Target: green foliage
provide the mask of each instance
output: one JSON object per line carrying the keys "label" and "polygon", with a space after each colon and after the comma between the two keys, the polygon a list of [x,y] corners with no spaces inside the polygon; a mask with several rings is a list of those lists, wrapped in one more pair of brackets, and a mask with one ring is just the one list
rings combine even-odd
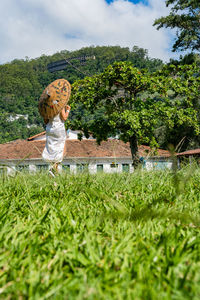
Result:
{"label": "green foliage", "polygon": [[[156,138],[155,130],[164,126],[170,132],[177,128],[181,137],[181,128],[185,128],[193,132],[193,136],[199,134],[199,129],[197,113],[199,94],[200,79],[199,74],[199,69],[197,64],[183,66],[167,65],[154,73],[150,73],[145,69],[140,70],[132,66],[132,63],[120,62],[107,67],[103,73],[91,77],[87,77],[83,80],[73,83],[72,96],[70,101],[73,109],[80,108],[90,111],[91,115],[88,117],[83,113],[78,114],[76,119],[72,119],[70,126],[84,131],[87,136],[90,131],[98,142],[105,140],[111,135],[118,135],[120,139],[126,142],[135,140],[135,146],[131,145],[133,160],[137,150],[137,143],[141,144],[144,143],[149,144],[153,147],[157,147],[159,142]],[[98,114],[98,119],[95,115]]]}
{"label": "green foliage", "polygon": [[[147,51],[141,48],[135,47],[131,50],[128,48],[122,48],[118,46],[105,47],[86,47],[74,52],[62,51],[51,56],[47,56],[43,55],[37,59],[15,60],[11,62],[0,66],[0,111],[2,118],[0,129],[1,134],[0,139],[0,143],[12,140],[18,138],[27,138],[31,132],[27,129],[27,125],[30,126],[31,130],[37,133],[40,131],[44,124],[38,112],[38,100],[44,88],[51,82],[58,78],[66,78],[72,83],[77,80],[85,77],[85,74],[93,75],[101,72],[110,64],[116,61],[130,61],[139,68],[146,68],[153,71],[161,67],[162,61],[158,59],[152,59],[147,56]],[[74,66],[79,68],[81,72],[79,72],[70,65],[65,70],[54,73],[49,73],[47,70],[47,65],[52,62],[63,59],[68,59],[73,57],[90,56],[95,54],[96,58],[95,60],[88,60],[84,65],[80,65],[80,61],[74,61],[72,62]],[[28,121],[23,127],[17,120],[13,124],[3,123],[7,117],[7,113],[15,118],[16,114],[28,115]]]}
{"label": "green foliage", "polygon": [[[199,299],[200,291],[199,280],[200,276],[199,261],[200,246],[199,229],[199,203],[200,191],[199,186],[200,174],[197,170],[184,184],[184,189],[177,199],[173,197],[176,193],[173,176],[170,172],[146,172],[130,174],[73,175],[62,175],[54,179],[48,178],[45,174],[35,175],[20,174],[13,178],[0,178],[0,299],[7,299],[86,299],[90,300],[95,299]],[[180,177],[185,177],[187,169],[178,173]]]}
{"label": "green foliage", "polygon": [[194,53],[189,53],[183,56],[180,55],[179,59],[178,60],[172,59],[171,58],[169,64],[180,65],[189,65],[195,63],[199,65],[200,67],[200,54]]}
{"label": "green foliage", "polygon": [[170,14],[168,16],[159,18],[155,20],[154,25],[159,29],[163,27],[174,29],[175,27],[176,31],[177,38],[173,46],[173,52],[178,50],[182,51],[188,49],[195,50],[199,51],[200,47],[200,4],[199,0],[166,0],[166,7],[172,5]]}

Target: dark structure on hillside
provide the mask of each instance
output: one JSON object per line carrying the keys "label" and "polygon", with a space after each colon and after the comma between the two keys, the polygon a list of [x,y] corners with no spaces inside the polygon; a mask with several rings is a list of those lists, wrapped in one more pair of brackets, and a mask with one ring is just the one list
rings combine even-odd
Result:
{"label": "dark structure on hillside", "polygon": [[95,59],[97,58],[94,55],[90,56],[85,56],[70,58],[57,61],[51,63],[47,65],[47,68],[50,73],[66,69],[68,66],[69,65],[73,65],[71,66],[76,67],[70,62],[73,61],[78,61],[81,63],[79,64],[84,64],[87,60],[91,59]]}

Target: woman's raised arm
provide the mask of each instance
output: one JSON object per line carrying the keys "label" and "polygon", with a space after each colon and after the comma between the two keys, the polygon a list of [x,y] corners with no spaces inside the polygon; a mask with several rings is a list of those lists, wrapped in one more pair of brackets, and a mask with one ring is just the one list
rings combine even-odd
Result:
{"label": "woman's raised arm", "polygon": [[60,116],[63,121],[66,121],[69,115],[70,109],[71,111],[71,107],[68,105],[65,107],[64,107],[60,113]]}

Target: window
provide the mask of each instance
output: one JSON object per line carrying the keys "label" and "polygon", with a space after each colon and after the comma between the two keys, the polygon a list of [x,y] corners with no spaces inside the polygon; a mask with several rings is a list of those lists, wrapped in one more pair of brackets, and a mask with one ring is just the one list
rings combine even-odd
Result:
{"label": "window", "polygon": [[42,164],[40,165],[36,165],[37,170],[42,171],[48,170],[48,165],[46,164]]}
{"label": "window", "polygon": [[16,170],[19,171],[29,171],[29,165],[16,165]]}
{"label": "window", "polygon": [[77,164],[77,171],[81,173],[84,172],[88,171],[88,165],[86,164]]}
{"label": "window", "polygon": [[109,165],[111,166],[109,167],[114,168],[118,168],[118,164],[113,163]]}
{"label": "window", "polygon": [[129,164],[122,164],[122,171],[125,172],[129,172],[130,171],[130,167]]}
{"label": "window", "polygon": [[103,164],[97,164],[97,172],[103,172]]}
{"label": "window", "polygon": [[164,170],[168,168],[168,162],[164,161],[156,161],[158,162],[153,162],[153,168],[159,170]]}
{"label": "window", "polygon": [[68,173],[70,173],[70,165],[62,165],[62,170]]}

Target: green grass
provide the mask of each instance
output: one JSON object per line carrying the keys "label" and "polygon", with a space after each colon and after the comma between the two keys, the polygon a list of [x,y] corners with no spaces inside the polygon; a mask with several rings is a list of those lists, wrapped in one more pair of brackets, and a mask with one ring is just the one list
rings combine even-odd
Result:
{"label": "green grass", "polygon": [[132,174],[100,174],[96,175],[82,174],[76,176],[67,174],[59,176],[55,179],[49,178],[46,174],[32,175],[20,174],[12,178],[0,177],[0,299],[7,299],[114,299],[200,299],[200,237],[199,233],[200,219],[200,171],[194,171],[188,176],[188,169],[175,174],[168,172],[136,172]]}

